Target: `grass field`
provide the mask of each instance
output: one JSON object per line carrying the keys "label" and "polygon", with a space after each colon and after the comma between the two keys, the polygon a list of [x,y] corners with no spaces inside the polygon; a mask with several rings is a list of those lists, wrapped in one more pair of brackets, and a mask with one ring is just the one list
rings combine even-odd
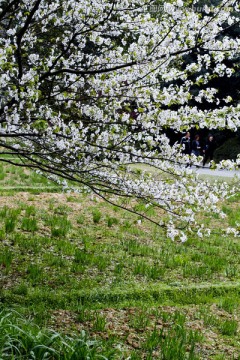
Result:
{"label": "grass field", "polygon": [[[148,359],[180,360],[185,359],[240,359],[240,243],[239,238],[221,236],[217,233],[202,239],[193,236],[185,243],[173,242],[165,237],[161,228],[110,205],[93,196],[62,193],[60,188],[46,179],[27,170],[2,163],[0,170],[0,310],[0,359]],[[222,204],[222,208],[227,216],[224,220],[232,226],[240,222],[239,195]],[[206,225],[211,219],[218,230],[223,220],[212,214],[204,213],[201,219]],[[154,209],[148,208],[146,212],[151,213]]]}

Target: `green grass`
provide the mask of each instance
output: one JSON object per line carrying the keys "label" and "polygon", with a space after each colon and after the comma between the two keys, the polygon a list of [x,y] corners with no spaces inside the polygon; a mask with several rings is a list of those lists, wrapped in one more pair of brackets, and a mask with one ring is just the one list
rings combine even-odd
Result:
{"label": "green grass", "polygon": [[[0,321],[5,330],[0,333],[0,358],[13,359],[35,358],[68,359],[81,358],[98,359],[101,355],[108,359],[230,359],[239,359],[240,281],[240,240],[231,236],[225,237],[215,234],[201,240],[192,234],[184,244],[166,239],[162,229],[145,221],[138,223],[138,217],[86,195],[65,194],[52,192],[51,184],[44,183],[45,179],[31,173],[23,175],[23,170],[4,165],[1,180],[7,184],[14,174],[15,186],[21,178],[21,186],[41,184],[50,190],[43,193],[7,191],[1,193],[0,219],[0,298],[2,311]],[[223,220],[231,226],[240,222],[239,195],[221,205],[227,217]],[[216,228],[221,226],[221,219],[205,212],[201,219],[204,223],[213,222]],[[137,203],[135,209],[152,213],[153,209],[146,208]],[[21,313],[16,315],[14,309]]]}
{"label": "green grass", "polygon": [[103,359],[112,358],[113,355],[117,355],[119,351],[106,346],[104,343],[93,339],[89,339],[84,331],[82,331],[77,335],[71,337],[57,332],[53,330],[42,329],[31,321],[22,317],[21,315],[15,312],[8,312],[2,311],[0,314],[1,319],[0,322],[1,331],[0,344],[0,355],[1,359],[23,359],[69,360],[80,359]]}
{"label": "green grass", "polygon": [[[7,194],[10,195],[14,195],[16,192],[27,191],[30,193],[37,194],[41,193],[42,191],[47,192],[61,192],[61,187],[55,183],[51,181],[44,176],[37,173],[26,168],[15,166],[4,162],[0,164],[0,193],[3,195]],[[11,159],[11,156],[4,156],[2,154],[0,158]],[[14,158],[15,163],[20,163],[20,159]]]}

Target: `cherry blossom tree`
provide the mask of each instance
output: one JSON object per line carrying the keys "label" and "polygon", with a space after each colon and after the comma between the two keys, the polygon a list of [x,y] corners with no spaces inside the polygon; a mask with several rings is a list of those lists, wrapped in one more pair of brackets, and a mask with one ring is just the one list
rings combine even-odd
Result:
{"label": "cherry blossom tree", "polygon": [[[88,189],[110,202],[134,212],[166,228],[168,236],[185,240],[184,228],[195,229],[201,237],[201,225],[197,224],[195,214],[203,209],[218,211],[217,202],[230,193],[226,184],[217,185],[198,180],[192,172],[184,166],[189,160],[187,155],[183,156],[180,145],[171,146],[165,132],[168,127],[178,132],[192,128],[225,128],[236,130],[239,126],[239,107],[230,96],[219,99],[217,89],[208,85],[214,77],[234,76],[240,45],[240,39],[228,36],[228,30],[239,25],[239,2],[235,0],[219,1],[219,6],[196,8],[197,2],[173,1],[162,6],[147,0],[84,0],[0,0],[0,81],[1,87],[0,110],[0,138],[1,154],[9,153],[20,158],[15,164],[37,169],[71,189],[76,183],[75,189]],[[157,208],[155,217],[147,216],[148,206]],[[207,110],[200,106],[204,102],[216,105]],[[142,203],[142,207],[136,207],[134,198]],[[191,61],[186,63],[186,56],[190,56]]]}

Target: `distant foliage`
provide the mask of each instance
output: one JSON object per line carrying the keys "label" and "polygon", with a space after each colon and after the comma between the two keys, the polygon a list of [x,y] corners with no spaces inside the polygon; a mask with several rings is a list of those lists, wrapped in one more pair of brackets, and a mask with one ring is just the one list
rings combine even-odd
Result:
{"label": "distant foliage", "polygon": [[229,139],[225,142],[218,148],[215,150],[214,157],[215,161],[217,162],[228,159],[235,160],[238,158],[238,154],[240,153],[240,139],[239,137],[235,137],[230,139]]}

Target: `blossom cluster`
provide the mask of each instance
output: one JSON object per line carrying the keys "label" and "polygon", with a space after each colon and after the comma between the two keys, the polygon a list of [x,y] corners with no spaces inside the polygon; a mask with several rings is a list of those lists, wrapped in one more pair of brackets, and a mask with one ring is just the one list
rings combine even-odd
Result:
{"label": "blossom cluster", "polygon": [[[182,155],[179,145],[172,146],[164,132],[168,128],[178,131],[196,126],[200,128],[227,128],[235,131],[239,126],[240,105],[233,103],[230,96],[220,100],[217,89],[207,84],[215,77],[232,77],[235,67],[230,65],[239,53],[240,39],[224,35],[224,27],[236,25],[240,7],[237,0],[221,1],[212,14],[206,10],[201,15],[193,8],[185,7],[181,0],[165,3],[161,19],[149,12],[147,0],[117,0],[113,2],[98,0],[79,2],[72,0],[56,0],[52,2],[45,0],[20,0],[6,5],[6,1],[0,0],[0,83],[1,89],[0,112],[0,145],[15,154],[20,155],[27,165],[39,169],[52,176],[79,183],[105,198],[110,193],[116,197],[133,197],[154,205],[159,211],[159,219],[154,221],[166,228],[168,236],[185,240],[184,228],[198,227],[195,213],[204,209],[218,212],[217,201],[228,195],[230,189],[198,180],[190,171],[181,166],[187,160]],[[134,166],[148,166],[161,172],[158,176],[147,175],[135,170]],[[200,106],[203,102],[217,105],[206,111]],[[184,66],[184,56],[192,54],[192,61]]]}

